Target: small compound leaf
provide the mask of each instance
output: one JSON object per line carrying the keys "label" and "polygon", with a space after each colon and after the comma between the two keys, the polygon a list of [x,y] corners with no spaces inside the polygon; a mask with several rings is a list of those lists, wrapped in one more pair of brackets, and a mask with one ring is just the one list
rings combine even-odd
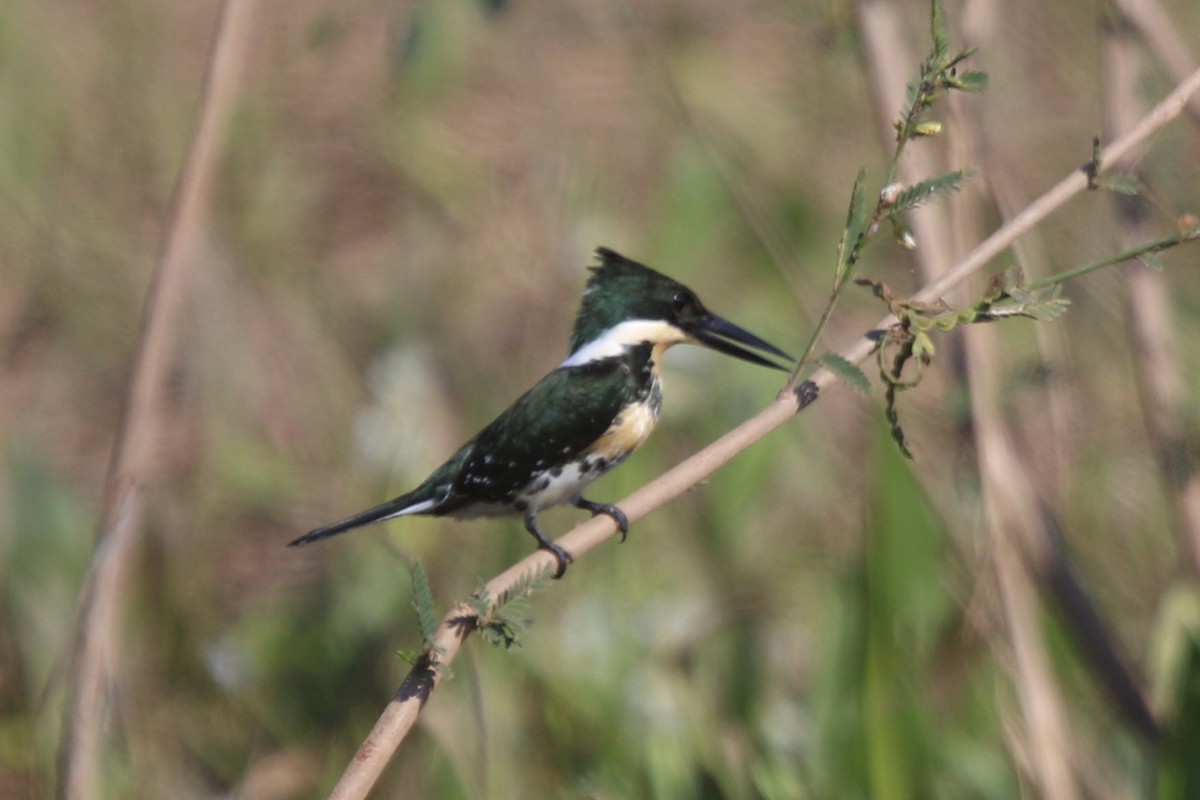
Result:
{"label": "small compound leaf", "polygon": [[1143,185],[1135,176],[1123,175],[1097,177],[1094,183],[1098,187],[1106,189],[1123,195],[1136,196],[1143,193]]}
{"label": "small compound leaf", "polygon": [[871,394],[871,385],[865,373],[857,366],[841,356],[831,352],[827,352],[818,358],[817,362],[832,373],[841,381],[860,395],[867,396]]}
{"label": "small compound leaf", "polygon": [[935,193],[948,194],[958,191],[965,180],[975,175],[977,170],[970,168],[958,169],[914,184],[903,190],[896,198],[893,209],[893,214],[910,209],[929,199]]}
{"label": "small compound leaf", "polygon": [[1165,268],[1165,264],[1156,252],[1148,252],[1141,255],[1138,260],[1157,271],[1161,271]]}
{"label": "small compound leaf", "polygon": [[941,58],[949,51],[949,35],[943,9],[939,0],[934,0],[931,4],[931,36],[933,44],[933,52],[934,60]]}
{"label": "small compound leaf", "polygon": [[979,71],[969,71],[955,76],[949,81],[949,85],[958,90],[969,92],[982,92],[986,90],[989,84],[989,77],[987,73]]}
{"label": "small compound leaf", "polygon": [[423,643],[428,644],[432,642],[438,627],[438,621],[435,615],[433,596],[428,577],[420,561],[415,559],[409,565],[413,593],[413,606],[417,613]]}

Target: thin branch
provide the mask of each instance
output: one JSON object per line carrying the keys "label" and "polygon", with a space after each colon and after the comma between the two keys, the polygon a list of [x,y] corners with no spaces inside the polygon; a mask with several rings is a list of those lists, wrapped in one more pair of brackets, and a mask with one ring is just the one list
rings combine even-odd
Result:
{"label": "thin branch", "polygon": [[[479,622],[470,604],[459,603],[444,618],[426,655],[414,666],[333,789],[330,799],[347,800],[365,797],[417,719],[419,713],[440,680],[441,667],[453,661],[463,641]],[[812,391],[829,387],[837,380],[831,371],[820,369],[794,392],[785,391],[767,408],[618,503],[632,522],[693,488],[738,454],[790,420],[813,399]],[[952,269],[917,294],[916,299],[930,302],[978,271],[1056,209],[1087,187],[1087,176],[1079,168],[974,249]],[[1178,115],[1187,99],[1200,88],[1200,71],[1196,72],[1169,94],[1139,124],[1104,151],[1100,169],[1138,147]],[[494,608],[505,600],[516,585],[534,575],[545,574],[556,567],[555,559],[548,553],[537,550],[491,580],[485,588]],[[615,534],[617,528],[609,517],[601,515],[579,525],[557,541],[577,558]],[[848,360],[857,363],[865,359],[875,347],[875,338],[866,335],[841,354]],[[875,329],[884,329],[895,320],[889,316],[878,323]]]}
{"label": "thin branch", "polygon": [[[1200,226],[1193,227],[1153,239],[1140,241],[1136,244],[1129,245],[1125,250],[1098,260],[1063,271],[1024,285],[1024,289],[1033,292],[1052,287],[1080,277],[1094,271],[1155,254],[1187,242],[1200,238]],[[1125,243],[1131,241],[1133,237],[1125,237]]]}
{"label": "thin branch", "polygon": [[81,597],[73,667],[73,686],[63,750],[60,795],[73,800],[97,797],[101,789],[101,752],[108,706],[117,677],[116,656],[120,648],[125,595],[145,512],[145,490],[152,481],[167,399],[168,375],[178,345],[188,278],[202,233],[221,135],[231,110],[249,33],[253,4],[250,0],[227,0],[222,4],[202,93],[199,119],[174,191],[164,236],[144,305],[142,329],[128,393],[109,469],[99,523],[99,538]]}

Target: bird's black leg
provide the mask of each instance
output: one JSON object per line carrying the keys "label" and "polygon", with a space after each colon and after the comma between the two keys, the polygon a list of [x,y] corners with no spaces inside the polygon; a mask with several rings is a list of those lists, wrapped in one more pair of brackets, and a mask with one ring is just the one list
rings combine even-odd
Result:
{"label": "bird's black leg", "polygon": [[524,519],[525,529],[537,540],[539,549],[545,549],[554,555],[558,563],[558,567],[553,577],[557,579],[563,577],[569,564],[573,561],[573,557],[564,549],[547,538],[541,531],[536,522],[536,513],[528,513]]}
{"label": "bird's black leg", "polygon": [[600,514],[604,514],[610,517],[615,521],[621,535],[620,541],[625,542],[629,528],[629,522],[623,511],[615,505],[610,504],[596,503],[579,497],[574,500],[575,507],[591,512],[593,516]]}

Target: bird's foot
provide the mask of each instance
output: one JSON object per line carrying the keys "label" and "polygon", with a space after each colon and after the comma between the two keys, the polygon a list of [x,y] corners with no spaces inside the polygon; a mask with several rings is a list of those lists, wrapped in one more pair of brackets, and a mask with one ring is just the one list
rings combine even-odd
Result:
{"label": "bird's foot", "polygon": [[538,544],[538,548],[550,552],[557,559],[557,568],[553,577],[560,580],[565,574],[568,565],[573,562],[573,557],[563,548],[546,537],[537,525],[535,515],[531,514],[525,518],[525,526],[528,532],[534,537]]}
{"label": "bird's foot", "polygon": [[624,542],[627,537],[629,526],[628,518],[622,510],[615,505],[592,502],[582,498],[577,498],[574,503],[575,507],[591,512],[593,516],[600,514],[606,515],[613,519],[617,526],[620,533],[620,541]]}
{"label": "bird's foot", "polygon": [[550,541],[546,541],[545,543],[539,544],[539,549],[543,549],[548,551],[556,558],[558,565],[554,575],[554,579],[561,579],[565,574],[568,565],[573,562],[573,557],[562,547]]}

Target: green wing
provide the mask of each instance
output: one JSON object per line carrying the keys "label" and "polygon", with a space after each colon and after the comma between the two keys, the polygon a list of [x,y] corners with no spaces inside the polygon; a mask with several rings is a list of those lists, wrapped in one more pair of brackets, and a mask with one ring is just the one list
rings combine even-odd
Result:
{"label": "green wing", "polygon": [[559,368],[548,374],[446,462],[426,483],[437,485],[446,495],[438,507],[438,513],[449,513],[469,503],[508,503],[540,472],[568,463],[594,443],[607,429],[636,392],[637,385],[629,365],[617,358],[566,368]]}

